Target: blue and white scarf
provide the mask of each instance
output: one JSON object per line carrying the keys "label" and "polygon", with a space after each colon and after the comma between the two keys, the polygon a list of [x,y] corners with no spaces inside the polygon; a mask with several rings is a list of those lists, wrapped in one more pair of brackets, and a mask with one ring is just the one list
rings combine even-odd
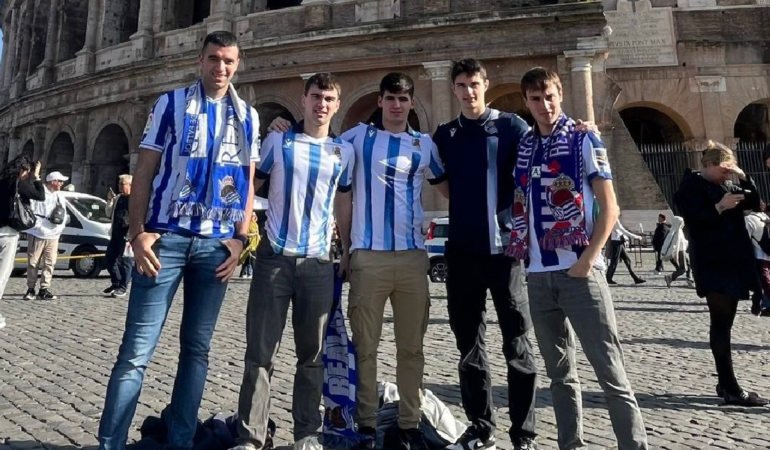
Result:
{"label": "blue and white scarf", "polygon": [[[542,227],[542,236],[536,237],[541,253],[571,246],[584,247],[589,244],[583,198],[583,164],[582,145],[586,134],[576,131],[574,121],[563,114],[559,118],[545,147],[543,146],[537,126],[532,128],[520,141],[517,162],[514,172],[515,189],[512,210],[512,225],[511,238],[505,254],[522,261],[529,256],[529,211],[531,205],[537,230],[545,221],[555,221],[551,228]],[[549,186],[542,185],[541,170],[548,170],[555,179]],[[543,212],[546,206],[550,213],[546,219]]]}
{"label": "blue and white scarf", "polygon": [[[228,87],[228,104],[221,144],[217,147],[208,142],[208,135],[202,140],[202,133],[208,133],[207,101],[202,82],[198,81],[188,89],[184,122],[179,148],[180,156],[187,157],[185,180],[174,202],[170,205],[172,217],[199,217],[203,219],[236,223],[244,220],[249,186],[250,157],[251,141],[250,136],[253,130],[247,130],[247,114],[233,86]],[[209,155],[209,148],[213,148],[213,152]]]}

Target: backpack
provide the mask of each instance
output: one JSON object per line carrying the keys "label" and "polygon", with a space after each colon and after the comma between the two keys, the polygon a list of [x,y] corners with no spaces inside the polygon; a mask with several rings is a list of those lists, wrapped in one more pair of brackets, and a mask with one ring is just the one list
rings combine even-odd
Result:
{"label": "backpack", "polygon": [[[758,244],[761,249],[765,254],[770,255],[770,232],[767,225],[764,225],[763,228],[762,235],[760,240],[758,240],[752,236],[752,239]],[[764,219],[762,222],[764,223]]]}

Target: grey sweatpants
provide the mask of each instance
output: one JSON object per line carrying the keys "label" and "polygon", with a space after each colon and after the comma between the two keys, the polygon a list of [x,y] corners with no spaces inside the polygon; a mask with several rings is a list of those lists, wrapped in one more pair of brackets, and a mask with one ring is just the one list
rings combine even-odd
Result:
{"label": "grey sweatpants", "polygon": [[551,380],[551,390],[558,429],[558,443],[560,449],[567,450],[587,448],[583,439],[582,420],[582,399],[575,358],[575,333],[580,340],[584,353],[592,366],[605,395],[614,432],[617,438],[619,450],[648,449],[646,433],[641,413],[625,371],[622,351],[617,330],[612,300],[605,276],[602,271],[595,271],[587,278],[573,278],[568,275],[566,270],[550,272],[529,274],[528,286],[531,314],[540,351],[545,363],[547,375]]}
{"label": "grey sweatpants", "polygon": [[269,414],[271,391],[271,379],[274,368],[274,359],[278,352],[290,305],[292,306],[292,319],[297,367],[293,385],[292,413],[294,425],[294,440],[298,441],[316,432],[322,423],[319,407],[321,400],[324,377],[322,358],[323,341],[328,318],[333,302],[333,266],[332,262],[311,258],[288,257],[274,254],[269,245],[260,245],[253,275],[247,311],[247,346],[243,379],[239,399],[238,441],[242,444],[250,443],[259,449],[265,444]]}

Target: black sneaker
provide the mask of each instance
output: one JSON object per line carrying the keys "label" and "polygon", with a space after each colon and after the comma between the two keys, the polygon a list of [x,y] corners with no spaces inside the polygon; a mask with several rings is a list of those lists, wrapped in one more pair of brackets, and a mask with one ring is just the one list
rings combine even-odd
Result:
{"label": "black sneaker", "polygon": [[608,280],[607,283],[609,285],[616,285],[619,283],[612,281],[614,280]]}
{"label": "black sneaker", "polygon": [[645,280],[641,278],[636,278],[635,280],[634,278],[634,283],[637,284],[641,284],[646,283],[646,280]]}
{"label": "black sneaker", "polygon": [[103,294],[107,295],[111,295],[112,293],[118,289],[118,286],[111,286],[103,290]]}
{"label": "black sneaker", "polygon": [[43,288],[42,287],[38,293],[37,298],[37,299],[42,300],[54,300],[58,298],[58,297],[51,293],[48,289]]}
{"label": "black sneaker", "polygon": [[492,435],[485,440],[478,432],[475,427],[471,426],[466,429],[466,430],[456,442],[446,447],[446,450],[473,450],[477,449],[492,450],[496,450],[496,444],[495,439]]}
{"label": "black sneaker", "polygon": [[125,289],[119,288],[118,288],[114,290],[111,295],[114,298],[121,298],[126,297],[127,294]]}
{"label": "black sneaker", "polygon": [[399,429],[399,441],[398,450],[428,450],[423,434],[418,428],[413,428],[409,429]]}
{"label": "black sneaker", "polygon": [[743,390],[737,395],[726,393],[725,392],[723,397],[725,405],[734,405],[748,407],[763,407],[770,404],[770,400],[761,397],[756,393]]}
{"label": "black sneaker", "polygon": [[33,289],[28,289],[26,293],[23,298],[25,300],[31,300],[35,298],[35,290]]}
{"label": "black sneaker", "polygon": [[513,450],[537,450],[537,446],[533,438],[525,437],[520,438],[513,439],[513,445],[514,443]]}
{"label": "black sneaker", "polygon": [[376,446],[376,430],[372,427],[368,427],[364,426],[358,428],[358,432],[363,438],[358,444],[355,448],[358,450],[374,450]]}

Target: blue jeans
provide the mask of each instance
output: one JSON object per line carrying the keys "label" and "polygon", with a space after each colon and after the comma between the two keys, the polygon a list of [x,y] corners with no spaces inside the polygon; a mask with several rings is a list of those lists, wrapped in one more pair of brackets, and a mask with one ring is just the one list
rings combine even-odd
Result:
{"label": "blue jeans", "polygon": [[151,278],[134,271],[125,329],[117,360],[108,384],[105,404],[98,435],[101,450],[124,450],[139,397],[145,371],[156,346],[179,283],[184,279],[184,306],[181,326],[179,362],[170,405],[167,412],[168,446],[175,449],[192,449],[199,408],[207,375],[210,343],[227,285],[215,277],[215,270],[229,255],[229,251],[220,240],[181,236],[173,233],[166,233],[152,246],[162,266],[156,278]]}

